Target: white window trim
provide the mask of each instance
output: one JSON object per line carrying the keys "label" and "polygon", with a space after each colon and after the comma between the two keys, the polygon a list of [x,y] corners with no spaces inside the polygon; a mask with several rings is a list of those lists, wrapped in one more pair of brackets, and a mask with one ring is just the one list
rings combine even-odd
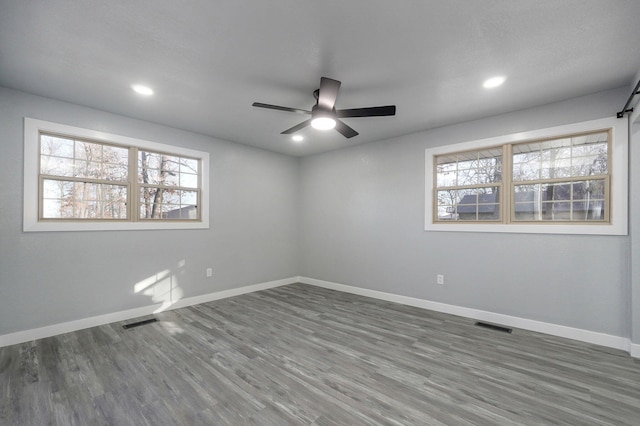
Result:
{"label": "white window trim", "polygon": [[[628,235],[628,132],[627,121],[612,117],[529,131],[425,149],[425,231],[493,232],[502,233],[570,234],[615,235]],[[434,157],[448,153],[471,150],[535,139],[540,139],[607,128],[612,128],[611,205],[610,224],[579,224],[557,223],[544,224],[534,223],[522,224],[512,223],[506,224],[472,223],[434,223],[433,217],[434,165]]]}
{"label": "white window trim", "polygon": [[[24,187],[23,232],[60,231],[97,231],[120,230],[156,230],[179,229],[209,229],[209,153],[171,145],[162,144],[144,140],[45,121],[24,117]],[[39,135],[41,131],[69,135],[76,137],[108,142],[130,146],[134,146],[152,151],[167,152],[175,155],[201,159],[201,197],[199,206],[201,217],[201,221],[58,221],[38,221],[38,214],[39,197],[38,190],[38,181]]]}

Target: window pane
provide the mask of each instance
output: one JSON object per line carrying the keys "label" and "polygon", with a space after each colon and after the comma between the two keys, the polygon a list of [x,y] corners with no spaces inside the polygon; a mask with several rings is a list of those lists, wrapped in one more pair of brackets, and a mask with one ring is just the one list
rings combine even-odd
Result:
{"label": "window pane", "polygon": [[79,159],[90,161],[102,162],[102,144],[91,143],[82,141],[75,141],[75,153],[74,158]]}
{"label": "window pane", "polygon": [[502,178],[502,148],[491,149],[440,156],[436,158],[436,183],[438,187],[463,186],[483,184],[488,183],[501,182]]}
{"label": "window pane", "polygon": [[43,199],[43,218],[62,218],[62,203],[60,199]]}
{"label": "window pane", "polygon": [[198,199],[198,195],[197,191],[186,191],[163,188],[149,187],[144,187],[140,189],[140,219],[197,219],[197,214],[196,207]]}
{"label": "window pane", "polygon": [[198,160],[185,158],[181,158],[181,166],[180,171],[184,173],[190,173],[197,174],[198,172]]}
{"label": "window pane", "polygon": [[180,208],[179,205],[154,203],[151,207],[151,211],[147,207],[143,205],[141,210],[140,219],[170,219],[169,212],[171,212],[172,217],[170,217],[175,219],[175,211],[179,211]]}
{"label": "window pane", "polygon": [[568,221],[605,220],[605,179],[600,179],[593,180],[570,182],[562,182],[550,184],[520,185],[515,185],[515,220],[540,221]]}
{"label": "window pane", "polygon": [[515,220],[525,220],[529,221],[534,220],[541,220],[541,215],[540,185],[516,185],[514,194],[515,216]]}
{"label": "window pane", "polygon": [[174,204],[157,204],[154,214],[158,217],[147,217],[147,211],[143,205],[140,212],[140,219],[149,219],[176,220],[193,220],[197,219],[197,206],[193,205],[182,206]]}
{"label": "window pane", "polygon": [[145,187],[140,189],[141,194],[140,197],[140,203],[141,207],[140,210],[141,214],[140,218],[153,219],[161,219],[162,213],[161,207],[164,196],[165,189],[161,188]]}
{"label": "window pane", "polygon": [[515,181],[526,180],[536,180],[541,178],[540,174],[541,152],[514,153],[513,158],[513,178]]}
{"label": "window pane", "polygon": [[573,202],[572,216],[572,220],[585,221],[601,221],[605,219],[605,213],[604,200],[582,200],[584,201]]}
{"label": "window pane", "polygon": [[596,179],[594,180],[590,180],[579,182],[574,182],[573,187],[574,194],[572,199],[576,200],[581,198],[584,199],[605,199],[605,187],[606,181],[603,179]]}
{"label": "window pane", "polygon": [[74,141],[71,139],[64,138],[43,134],[40,139],[40,152],[42,155],[53,156],[68,158],[73,158],[74,146]]}
{"label": "window pane", "polygon": [[178,186],[178,177],[175,173],[167,172],[166,170],[154,169],[142,169],[141,178],[141,183],[148,184],[167,186]]}
{"label": "window pane", "polygon": [[181,196],[181,191],[165,191],[164,202],[165,203],[175,204],[179,205],[180,204]]}
{"label": "window pane", "polygon": [[500,201],[499,193],[496,188],[475,188],[473,189],[466,189],[438,191],[437,195],[438,199],[438,220],[490,221],[500,220]]}
{"label": "window pane", "polygon": [[197,176],[198,164],[198,160],[187,159],[180,157],[146,151],[140,151],[138,157],[138,166],[139,172],[138,181],[143,184],[159,185],[164,186],[181,186],[197,188]]}
{"label": "window pane", "polygon": [[456,209],[459,220],[463,220],[490,221],[499,219],[499,192],[494,192],[494,188],[481,188],[477,189],[459,191],[461,196]]}
{"label": "window pane", "polygon": [[181,191],[181,205],[192,204],[196,204],[197,202],[197,192],[195,191]]}
{"label": "window pane", "polygon": [[[75,160],[74,163],[73,176],[83,178],[96,178],[96,174],[99,173],[99,162],[98,165],[98,170],[95,170],[95,164],[97,163],[88,163],[90,162],[79,160]],[[91,167],[88,165],[90,164],[93,166]],[[93,169],[93,174],[92,172],[91,168]]]}
{"label": "window pane", "polygon": [[564,178],[571,177],[571,158],[555,158],[553,154],[555,152],[550,150],[551,156],[551,160],[543,162],[542,167],[543,170],[541,172],[543,178],[555,179],[556,178]]}
{"label": "window pane", "polygon": [[197,219],[197,207],[194,205],[190,205],[188,206],[182,206],[180,207],[176,206],[172,210],[168,210],[166,216],[167,219],[174,219],[189,220]]}
{"label": "window pane", "polygon": [[584,176],[606,175],[608,171],[608,131],[538,142],[519,144],[513,146],[513,181],[520,181],[565,178]]}
{"label": "window pane", "polygon": [[453,163],[438,164],[437,169],[437,187],[444,187],[455,186],[457,181],[457,165],[454,161]]}
{"label": "window pane", "polygon": [[455,208],[458,202],[457,190],[453,189],[454,190],[443,190],[437,192],[437,220],[457,220],[457,215],[455,212]]}
{"label": "window pane", "polygon": [[123,185],[110,185],[106,184],[78,182],[43,179],[43,218],[92,219],[127,219],[126,210],[127,188]]}
{"label": "window pane", "polygon": [[605,220],[605,180],[590,180],[577,182],[573,182],[572,187],[572,213],[571,220],[580,220],[584,221],[597,220]]}
{"label": "window pane", "polygon": [[80,141],[43,134],[41,140],[40,173],[48,175],[65,177],[70,176],[81,178],[126,182],[128,174],[128,149],[96,143]]}
{"label": "window pane", "polygon": [[41,174],[45,174],[57,176],[73,176],[74,172],[74,159],[49,156],[42,155],[40,161],[40,169]]}
{"label": "window pane", "polygon": [[63,196],[63,187],[64,181],[45,180],[43,183],[43,192],[44,198],[54,198],[61,199]]}
{"label": "window pane", "polygon": [[102,179],[110,181],[119,181],[123,182],[127,181],[128,177],[128,168],[126,164],[122,165],[118,164],[107,163],[102,165],[102,172],[100,176]]}
{"label": "window pane", "polygon": [[127,148],[105,145],[103,148],[103,157],[105,162],[126,166],[128,163],[128,154],[129,150]]}
{"label": "window pane", "polygon": [[179,172],[180,157],[171,156],[167,156],[165,155],[163,159],[164,159],[165,163],[165,169],[173,174],[175,174]]}
{"label": "window pane", "polygon": [[198,186],[198,176],[193,174],[180,173],[180,185],[181,187],[190,188],[197,188]]}

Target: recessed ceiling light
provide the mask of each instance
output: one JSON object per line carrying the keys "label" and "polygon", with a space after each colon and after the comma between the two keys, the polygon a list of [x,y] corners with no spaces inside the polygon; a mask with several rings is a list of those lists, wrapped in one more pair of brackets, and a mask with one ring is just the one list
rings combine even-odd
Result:
{"label": "recessed ceiling light", "polygon": [[293,141],[296,142],[300,142],[304,140],[304,137],[301,135],[293,135],[292,138]]}
{"label": "recessed ceiling light", "polygon": [[150,88],[146,86],[138,84],[135,84],[131,86],[133,90],[139,94],[147,96],[150,96],[154,94],[154,91]]}
{"label": "recessed ceiling light", "polygon": [[488,89],[497,87],[501,85],[505,82],[506,78],[507,77],[501,76],[498,76],[487,79],[483,84],[483,87]]}

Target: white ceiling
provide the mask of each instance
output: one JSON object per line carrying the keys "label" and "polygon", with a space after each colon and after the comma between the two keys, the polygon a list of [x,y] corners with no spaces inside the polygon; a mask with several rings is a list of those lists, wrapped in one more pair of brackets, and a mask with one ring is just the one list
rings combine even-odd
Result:
{"label": "white ceiling", "polygon": [[[0,0],[0,85],[287,154],[306,155],[387,138],[633,84],[634,75],[640,70],[640,1],[636,0],[280,0],[109,0]],[[302,115],[251,107],[253,101],[306,109],[314,104],[312,92],[318,87],[321,75],[342,81],[337,109],[396,104],[397,116],[343,119],[361,134],[349,140],[334,131],[303,130],[305,141],[297,144],[280,132],[307,118]],[[508,76],[505,85],[491,91],[481,88],[484,79],[499,74]],[[131,91],[132,83],[147,83],[157,94],[145,99]]]}

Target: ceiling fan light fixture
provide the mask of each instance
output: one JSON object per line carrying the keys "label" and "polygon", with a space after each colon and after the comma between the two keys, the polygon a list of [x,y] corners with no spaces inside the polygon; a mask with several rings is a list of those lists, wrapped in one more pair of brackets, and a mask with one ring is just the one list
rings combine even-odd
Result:
{"label": "ceiling fan light fixture", "polygon": [[330,117],[325,116],[321,116],[313,119],[312,118],[311,125],[312,127],[318,130],[329,130],[335,128],[336,124],[336,120]]}

